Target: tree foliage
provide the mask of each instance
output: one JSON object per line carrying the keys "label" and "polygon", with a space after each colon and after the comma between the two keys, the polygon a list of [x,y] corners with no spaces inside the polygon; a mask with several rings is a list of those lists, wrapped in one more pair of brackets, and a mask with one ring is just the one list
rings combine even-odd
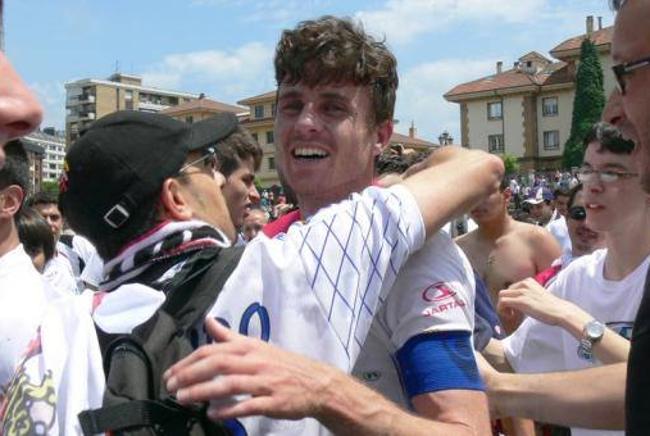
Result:
{"label": "tree foliage", "polygon": [[503,161],[505,169],[505,173],[506,175],[518,173],[520,168],[519,162],[516,156],[506,153],[501,156]]}
{"label": "tree foliage", "polygon": [[595,45],[587,37],[582,43],[579,63],[576,76],[576,84],[570,136],[565,145],[563,157],[563,164],[565,168],[569,168],[581,165],[584,154],[584,148],[583,141],[593,124],[599,121],[606,102],[603,81],[603,72]]}

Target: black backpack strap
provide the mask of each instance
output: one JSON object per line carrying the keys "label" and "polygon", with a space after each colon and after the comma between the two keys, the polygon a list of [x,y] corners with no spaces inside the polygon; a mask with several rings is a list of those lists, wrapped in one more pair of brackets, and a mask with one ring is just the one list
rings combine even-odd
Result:
{"label": "black backpack strap", "polygon": [[[81,412],[78,417],[84,435],[93,435],[113,431],[122,431],[142,427],[150,427],[156,430],[156,434],[182,435],[187,433],[188,409],[171,401],[135,400],[95,410]],[[193,417],[197,421],[202,419],[198,414]]]}

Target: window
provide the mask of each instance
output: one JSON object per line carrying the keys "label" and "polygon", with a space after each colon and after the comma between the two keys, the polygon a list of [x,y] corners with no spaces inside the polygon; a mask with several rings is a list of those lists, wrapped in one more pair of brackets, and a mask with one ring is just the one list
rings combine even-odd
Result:
{"label": "window", "polygon": [[503,115],[502,114],[502,102],[492,102],[487,105],[488,120],[498,120],[502,119]]}
{"label": "window", "polygon": [[558,116],[558,99],[559,98],[555,97],[542,98],[542,113],[544,117],[551,116]]}
{"label": "window", "polygon": [[252,133],[251,135],[255,141],[256,142],[258,142],[258,134],[256,133]]}
{"label": "window", "polygon": [[269,157],[268,160],[268,169],[271,170],[275,170],[275,161],[274,157]]}
{"label": "window", "polygon": [[272,131],[267,131],[266,134],[266,140],[267,144],[273,144],[274,142],[274,132]]}
{"label": "window", "polygon": [[496,135],[488,135],[488,151],[491,153],[504,153],[504,138],[502,134],[498,134]]}
{"label": "window", "polygon": [[559,131],[556,130],[552,131],[544,131],[543,136],[544,150],[559,150],[560,146],[560,142]]}
{"label": "window", "polygon": [[263,118],[264,116],[264,109],[263,105],[256,105],[254,108],[254,112],[255,118]]}

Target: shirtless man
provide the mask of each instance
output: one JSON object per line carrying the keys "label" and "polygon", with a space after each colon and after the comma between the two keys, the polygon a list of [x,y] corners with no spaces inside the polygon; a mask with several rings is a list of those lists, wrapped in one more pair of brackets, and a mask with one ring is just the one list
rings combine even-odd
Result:
{"label": "shirtless man", "polygon": [[[490,255],[495,248],[500,244],[499,239],[506,235],[515,234],[519,236],[515,242],[519,244],[523,252],[521,268],[523,272],[528,272],[532,275],[548,267],[561,253],[560,247],[551,234],[543,228],[514,220],[508,213],[508,206],[511,196],[511,192],[506,183],[502,182],[500,189],[477,207],[470,212],[470,217],[478,224],[478,228],[457,238],[455,242],[463,249],[479,278],[485,281],[489,278],[491,266]],[[502,279],[507,281],[511,279],[506,277]],[[500,287],[493,292],[504,288]]]}

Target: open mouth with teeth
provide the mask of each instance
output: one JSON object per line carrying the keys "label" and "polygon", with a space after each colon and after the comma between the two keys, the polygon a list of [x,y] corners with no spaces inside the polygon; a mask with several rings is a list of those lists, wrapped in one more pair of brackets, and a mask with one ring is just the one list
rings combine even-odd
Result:
{"label": "open mouth with teeth", "polygon": [[319,149],[313,148],[303,147],[305,148],[297,148],[293,150],[291,154],[293,158],[297,159],[316,160],[323,159],[329,157],[329,153]]}

